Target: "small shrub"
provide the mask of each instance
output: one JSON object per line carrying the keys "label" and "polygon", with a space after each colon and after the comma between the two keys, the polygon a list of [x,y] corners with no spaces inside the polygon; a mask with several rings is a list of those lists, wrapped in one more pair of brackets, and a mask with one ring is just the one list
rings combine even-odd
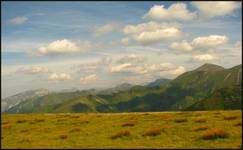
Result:
{"label": "small shrub", "polygon": [[155,127],[157,128],[153,128],[146,130],[143,134],[143,136],[156,136],[160,134],[161,134],[161,128]]}
{"label": "small shrub", "polygon": [[234,124],[234,126],[242,126],[242,122],[237,122],[239,123]]}
{"label": "small shrub", "polygon": [[8,124],[10,122],[6,121],[2,121],[1,124]]}
{"label": "small shrub", "polygon": [[126,122],[121,125],[123,127],[130,126],[134,126],[135,124],[135,122],[133,121],[129,121],[131,122]]}
{"label": "small shrub", "polygon": [[202,116],[202,113],[198,113],[200,112],[196,113],[195,112],[194,116]]}
{"label": "small shrub", "polygon": [[237,116],[224,116],[224,120],[234,120],[238,118]]}
{"label": "small shrub", "polygon": [[138,119],[134,116],[132,116],[126,119],[129,121],[134,121]]}
{"label": "small shrub", "polygon": [[179,119],[175,119],[174,122],[179,123],[185,122],[189,121],[185,118],[177,118]]}
{"label": "small shrub", "polygon": [[25,133],[23,132],[28,132],[30,130],[25,129],[20,131],[21,132]]}
{"label": "small shrub", "polygon": [[192,128],[192,131],[200,131],[208,129],[208,126],[199,126]]}
{"label": "small shrub", "polygon": [[204,118],[194,118],[193,121],[198,123],[202,123],[208,121]]}
{"label": "small shrub", "polygon": [[11,126],[9,124],[5,124],[1,126],[3,127],[1,128],[5,129],[9,129]]}
{"label": "small shrub", "polygon": [[57,119],[57,122],[61,122],[67,120],[65,119]]}
{"label": "small shrub", "polygon": [[210,140],[211,139],[223,138],[227,138],[229,136],[228,133],[227,133],[223,130],[221,129],[215,128],[204,132],[202,135],[202,139]]}
{"label": "small shrub", "polygon": [[71,132],[78,132],[82,131],[78,128],[74,128],[69,131]]}
{"label": "small shrub", "polygon": [[179,112],[175,114],[179,115],[186,115],[188,113],[184,112]]}
{"label": "small shrub", "polygon": [[83,120],[79,122],[82,124],[85,124],[86,122],[86,124],[90,122],[87,120]]}
{"label": "small shrub", "polygon": [[98,118],[102,117],[102,115],[96,115],[97,119]]}
{"label": "small shrub", "polygon": [[222,112],[216,112],[213,114],[218,115],[222,114],[220,113]]}
{"label": "small shrub", "polygon": [[23,123],[27,122],[27,120],[17,120],[16,123]]}
{"label": "small shrub", "polygon": [[130,131],[126,130],[121,130],[123,131],[120,131],[111,136],[111,139],[115,139],[120,138],[126,136],[130,136]]}
{"label": "small shrub", "polygon": [[46,120],[44,119],[36,119],[35,122],[44,122]]}
{"label": "small shrub", "polygon": [[151,115],[148,113],[143,113],[143,115]]}
{"label": "small shrub", "polygon": [[37,122],[32,121],[30,122],[28,123],[30,124],[35,124]]}
{"label": "small shrub", "polygon": [[32,142],[28,139],[22,139],[24,140],[20,140],[19,143],[28,143]]}
{"label": "small shrub", "polygon": [[67,139],[68,136],[63,134],[64,135],[59,135],[59,138],[62,139]]}
{"label": "small shrub", "polygon": [[73,115],[75,116],[70,116],[70,118],[79,118],[81,116]]}

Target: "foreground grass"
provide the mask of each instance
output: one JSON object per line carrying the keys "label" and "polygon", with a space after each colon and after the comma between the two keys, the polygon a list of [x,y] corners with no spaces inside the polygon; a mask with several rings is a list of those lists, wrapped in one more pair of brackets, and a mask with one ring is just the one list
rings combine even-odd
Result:
{"label": "foreground grass", "polygon": [[80,114],[30,114],[8,115],[2,115],[2,120],[1,124],[2,132],[1,136],[2,148],[241,148],[242,138],[242,123],[241,111],[207,111],[201,112],[197,112],[169,112],[147,113],[114,113],[102,114],[98,113]]}

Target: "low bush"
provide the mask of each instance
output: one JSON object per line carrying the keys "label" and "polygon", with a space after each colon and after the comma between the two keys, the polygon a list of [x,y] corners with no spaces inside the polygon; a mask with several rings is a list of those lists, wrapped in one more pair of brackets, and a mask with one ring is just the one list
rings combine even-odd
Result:
{"label": "low bush", "polygon": [[21,132],[25,133],[23,132],[28,132],[30,130],[25,129],[20,131]]}
{"label": "low bush", "polygon": [[242,126],[242,122],[236,122],[238,123],[234,124],[234,126]]}
{"label": "low bush", "polygon": [[78,128],[74,128],[69,131],[71,132],[80,132],[82,130]]}
{"label": "low bush", "polygon": [[1,124],[8,124],[10,122],[6,121],[2,121]]}
{"label": "low bush", "polygon": [[206,118],[194,118],[193,121],[198,123],[202,123],[207,121]]}
{"label": "low bush", "polygon": [[143,136],[156,136],[160,134],[161,134],[161,128],[155,127],[156,128],[151,128],[147,130],[143,133]]}
{"label": "low bush", "polygon": [[3,126],[2,124],[2,129],[9,129],[11,126],[8,124],[4,124]]}
{"label": "low bush", "polygon": [[208,129],[208,126],[195,126],[197,127],[193,127],[192,130],[193,131],[200,131]]}
{"label": "low bush", "polygon": [[178,119],[174,119],[174,122],[179,123],[185,122],[189,121],[185,118],[176,118]]}
{"label": "low bush", "polygon": [[228,133],[227,133],[223,130],[222,129],[214,128],[215,129],[211,129],[207,131],[205,131],[202,135],[202,139],[210,140],[211,139],[223,138],[227,138],[229,136]]}
{"label": "low bush", "polygon": [[70,118],[77,118],[81,117],[77,115],[74,115],[70,116]]}
{"label": "low bush", "polygon": [[133,121],[128,121],[130,122],[126,122],[121,125],[122,127],[133,126],[135,125],[135,122]]}
{"label": "low bush", "polygon": [[35,119],[35,122],[44,122],[46,120],[44,119]]}
{"label": "low bush", "polygon": [[126,136],[130,136],[130,134],[131,136],[130,131],[126,130],[122,130],[118,132],[111,136],[111,139],[115,139],[120,138]]}
{"label": "low bush", "polygon": [[234,120],[238,118],[237,116],[224,116],[224,120]]}
{"label": "low bush", "polygon": [[68,136],[63,134],[64,135],[59,135],[59,138],[62,139],[67,139]]}
{"label": "low bush", "polygon": [[27,122],[27,120],[17,120],[16,123],[23,123]]}

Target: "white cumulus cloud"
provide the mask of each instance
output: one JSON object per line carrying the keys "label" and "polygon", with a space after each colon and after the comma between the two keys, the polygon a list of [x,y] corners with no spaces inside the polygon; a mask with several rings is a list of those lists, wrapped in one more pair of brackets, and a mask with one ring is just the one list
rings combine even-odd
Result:
{"label": "white cumulus cloud", "polygon": [[193,60],[200,61],[208,61],[216,59],[216,57],[215,57],[210,54],[203,54],[199,55],[195,55],[193,56]]}
{"label": "white cumulus cloud", "polygon": [[78,43],[65,39],[61,40],[57,40],[50,43],[45,46],[43,46],[38,49],[38,55],[50,55],[61,54],[65,54],[81,52],[85,51],[91,48],[91,43],[87,41],[82,43]]}
{"label": "white cumulus cloud", "polygon": [[45,73],[49,72],[49,69],[45,67],[37,66],[32,66],[34,67],[30,67],[26,68],[26,67],[18,69],[16,72],[19,73],[17,72],[28,74],[32,74]]}
{"label": "white cumulus cloud", "polygon": [[110,72],[113,73],[117,73],[124,72],[128,73],[141,74],[147,73],[147,72],[146,68],[145,68],[141,66],[135,65],[128,63],[123,64],[114,66],[111,67]]}
{"label": "white cumulus cloud", "polygon": [[199,11],[203,16],[210,18],[218,16],[231,15],[234,11],[235,10],[241,7],[241,3],[237,2],[229,1],[220,1],[216,2],[210,1],[205,2],[201,1],[202,2],[192,2],[192,3]]}
{"label": "white cumulus cloud", "polygon": [[180,28],[181,26],[180,24],[176,23],[159,23],[151,21],[150,22],[138,24],[136,25],[126,25],[123,29],[123,33],[128,34],[136,33],[140,33],[146,31],[153,31],[161,29],[164,29],[172,27],[176,28]]}
{"label": "white cumulus cloud", "polygon": [[110,72],[119,72],[124,70],[133,65],[129,63],[125,63],[123,64],[122,64],[114,66],[111,67]]}
{"label": "white cumulus cloud", "polygon": [[9,20],[8,21],[12,24],[20,25],[26,23],[24,22],[28,21],[28,18],[24,16],[22,17],[16,17]]}
{"label": "white cumulus cloud", "polygon": [[191,44],[184,40],[185,41],[179,42],[175,42],[170,45],[170,49],[172,49],[180,51],[192,51],[193,47],[192,48]]}
{"label": "white cumulus cloud", "polygon": [[133,35],[133,39],[141,44],[148,45],[148,44],[152,44],[164,41],[178,38],[182,36],[182,32],[177,28],[172,27],[164,29],[159,29],[154,31],[150,31],[142,32],[138,34]]}
{"label": "white cumulus cloud", "polygon": [[173,42],[169,47],[170,49],[180,51],[189,52],[193,50],[197,51],[206,50],[211,49],[209,48],[214,48],[218,46],[226,44],[228,41],[228,37],[224,35],[211,35],[207,36],[199,37],[195,38],[190,42],[185,41],[185,40],[181,42]]}
{"label": "white cumulus cloud", "polygon": [[98,78],[96,74],[90,74],[92,75],[85,76],[80,78],[80,83],[82,84],[86,84],[90,82],[96,81]]}
{"label": "white cumulus cloud", "polygon": [[131,55],[122,56],[124,57],[119,58],[116,62],[121,64],[130,63],[142,63],[146,61],[146,58],[142,56],[140,56],[133,54],[129,54]]}
{"label": "white cumulus cloud", "polygon": [[191,12],[187,9],[187,5],[183,3],[175,3],[177,4],[173,4],[167,9],[163,6],[165,5],[155,5],[151,8],[150,9],[143,17],[144,19],[157,20],[191,20],[195,18],[196,17],[196,13],[195,12]]}
{"label": "white cumulus cloud", "polygon": [[70,80],[71,78],[71,76],[69,74],[65,73],[53,73],[49,75],[49,80],[60,81]]}
{"label": "white cumulus cloud", "polygon": [[192,42],[193,43],[191,43],[194,48],[198,48],[201,49],[213,47],[218,46],[224,44],[228,42],[228,37],[224,35],[209,35],[211,36],[199,37],[195,38]]}

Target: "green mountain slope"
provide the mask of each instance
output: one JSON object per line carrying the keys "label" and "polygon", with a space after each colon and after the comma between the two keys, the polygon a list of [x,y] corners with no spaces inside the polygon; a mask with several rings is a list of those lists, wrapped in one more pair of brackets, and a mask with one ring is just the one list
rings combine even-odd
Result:
{"label": "green mountain slope", "polygon": [[39,97],[35,97],[24,101],[6,111],[6,113],[24,113],[41,112],[52,112],[56,105],[60,104],[70,99],[78,97],[83,94],[86,94],[82,92],[62,92],[60,93],[51,93],[44,96]]}
{"label": "green mountain slope", "polygon": [[81,96],[77,98],[71,99],[60,104],[55,107],[52,111],[53,112],[72,112],[97,112],[96,110],[96,106],[102,104],[107,104],[107,101],[97,96],[93,95],[89,95],[87,96]]}
{"label": "green mountain slope", "polygon": [[183,74],[179,76],[175,79],[171,81],[168,85],[160,87],[165,89],[161,92],[155,93],[149,93],[143,96],[139,97],[134,97],[128,101],[119,103],[112,107],[117,107],[118,111],[153,111],[176,110],[183,110],[192,105],[198,101],[206,98],[216,90],[222,88],[234,85],[242,85],[242,78],[241,65],[239,65],[229,69],[225,69],[219,66],[211,64],[205,64],[197,69]]}
{"label": "green mountain slope", "polygon": [[[117,87],[99,91],[94,89],[82,91],[52,93],[44,96],[31,98],[22,102],[8,110],[7,113],[19,113],[42,112],[123,112],[146,111],[160,111],[196,109],[229,109],[242,108],[237,104],[241,103],[241,96],[239,97],[240,90],[242,86],[242,70],[240,65],[228,69],[212,64],[204,64],[204,65],[194,70],[184,73],[168,83],[153,87],[143,86],[133,86],[126,84]],[[209,106],[211,101],[217,103],[216,105]],[[236,100],[226,101],[231,97],[236,98]],[[222,95],[223,93],[227,93],[226,95]]]}
{"label": "green mountain slope", "polygon": [[242,99],[242,94],[241,96],[242,91],[242,87],[238,85],[234,85],[236,86],[231,86],[224,88],[219,89],[214,92],[208,98],[201,100],[187,108],[187,110],[207,110],[226,109],[241,109]]}

